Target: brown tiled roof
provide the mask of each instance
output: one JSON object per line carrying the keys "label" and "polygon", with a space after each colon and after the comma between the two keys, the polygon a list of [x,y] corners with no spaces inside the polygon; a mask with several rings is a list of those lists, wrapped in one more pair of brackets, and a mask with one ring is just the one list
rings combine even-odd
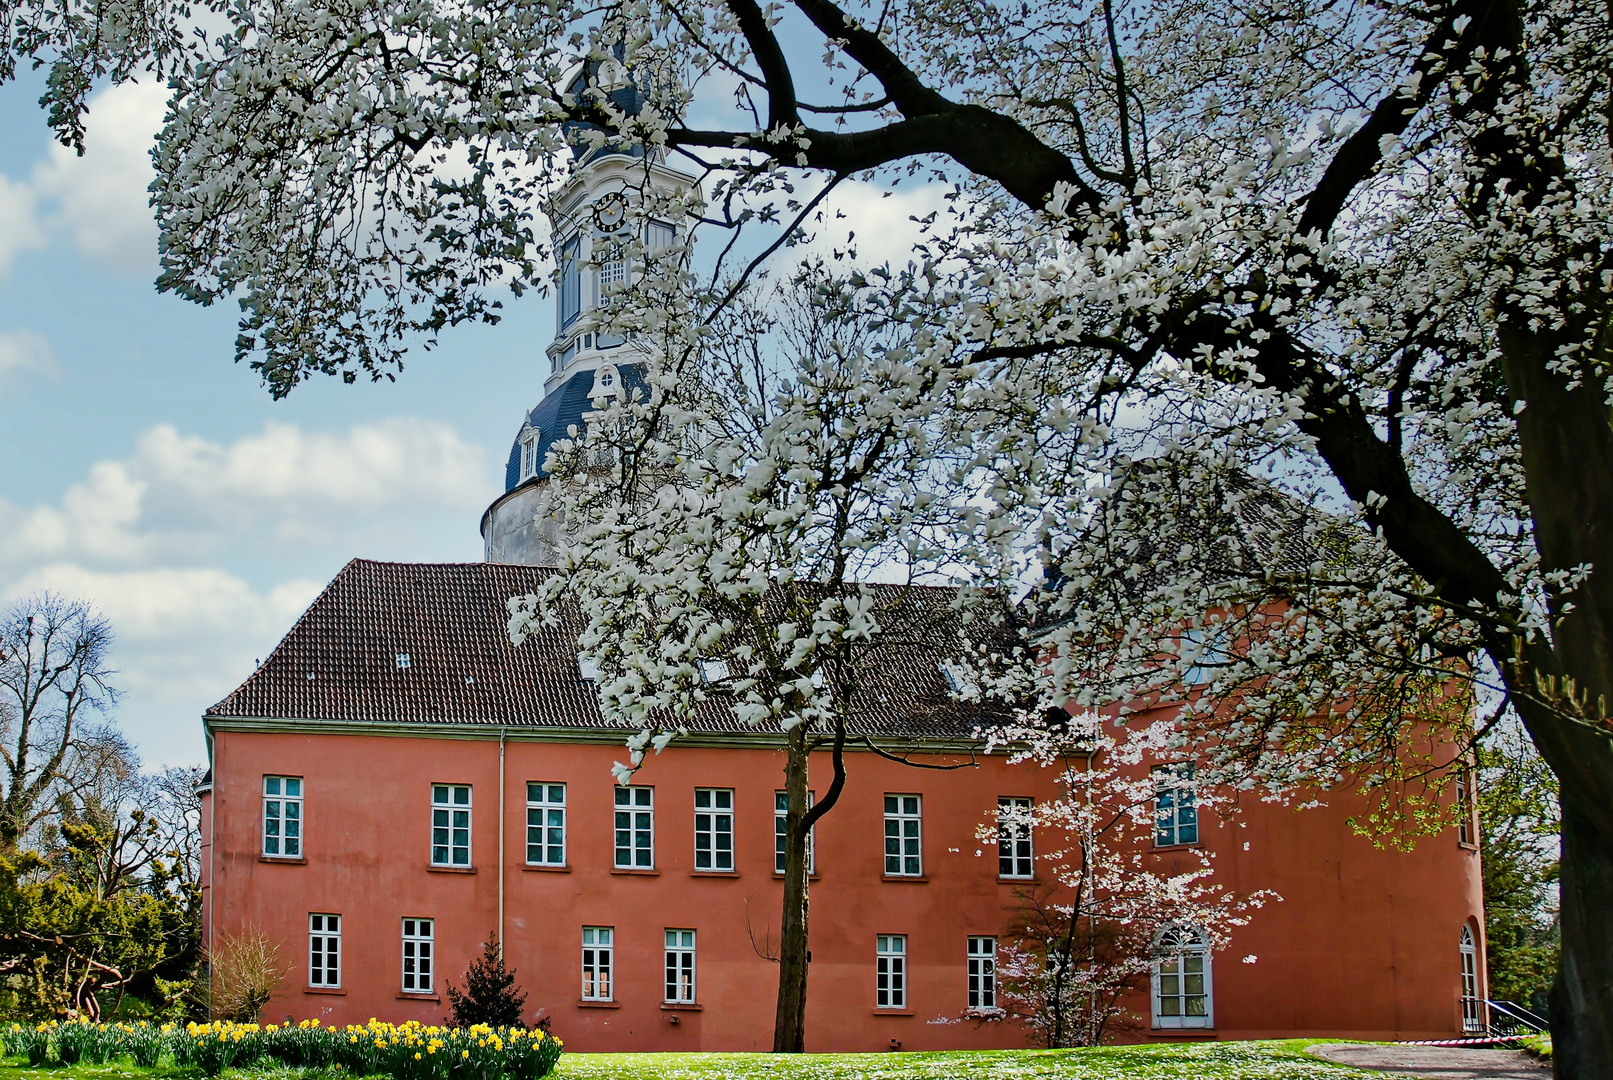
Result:
{"label": "brown tiled roof", "polygon": [[[506,636],[508,598],[534,592],[553,569],[517,565],[389,563],[354,559],[335,577],[258,669],[230,695],[206,711],[208,719],[255,719],[398,723],[616,730],[602,715],[593,684],[580,678],[576,658],[579,615],[542,629],[518,648]],[[907,640],[886,646],[866,662],[873,675],[845,713],[851,731],[889,739],[969,738],[986,717],[980,710],[954,701],[947,693],[938,662],[959,653],[955,625],[949,616],[952,589],[877,585],[882,603],[909,615]],[[686,724],[691,730],[718,733],[754,732],[733,717],[723,694],[717,693]],[[408,654],[407,667],[399,667],[399,654]]]}

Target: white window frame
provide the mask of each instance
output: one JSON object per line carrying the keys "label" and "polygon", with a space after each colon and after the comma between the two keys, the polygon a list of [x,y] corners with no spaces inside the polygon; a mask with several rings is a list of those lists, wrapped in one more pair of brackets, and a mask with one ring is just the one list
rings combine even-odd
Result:
{"label": "white window frame", "polygon": [[581,999],[585,1001],[614,1001],[614,927],[586,926],[582,928],[582,949],[581,954],[582,968]]}
{"label": "white window frame", "polygon": [[[775,793],[774,829],[775,845],[775,875],[782,875],[786,872],[787,792],[778,789]],[[807,845],[807,871],[809,875],[816,874],[815,855],[815,825],[808,830]],[[815,799],[815,792],[808,792],[808,807],[813,806]]]}
{"label": "white window frame", "polygon": [[1475,810],[1473,796],[1472,774],[1469,766],[1463,765],[1456,773],[1454,790],[1458,813],[1457,826],[1457,835],[1458,843],[1465,846],[1474,846],[1474,826]]}
{"label": "white window frame", "polygon": [[876,1008],[882,1009],[907,1010],[907,936],[903,934],[878,934],[876,938]]}
{"label": "white window frame", "polygon": [[[567,852],[566,821],[566,785],[562,783],[527,781],[527,804],[526,865],[561,867],[566,866]],[[538,849],[540,858],[532,858],[534,846]],[[558,830],[558,845],[554,841],[554,830]],[[534,824],[534,814],[539,818]],[[534,832],[538,840],[534,844]],[[558,801],[554,796],[558,790]]]}
{"label": "white window frame", "polygon": [[696,930],[667,928],[664,933],[665,942],[663,1004],[696,1004]]}
{"label": "white window frame", "polygon": [[999,878],[1027,880],[1034,878],[1034,855],[1032,837],[1032,826],[1028,823],[1003,822],[1004,815],[1031,810],[1034,801],[1029,797],[1011,796],[999,796],[998,801],[999,820],[998,824]]}
{"label": "white window frame", "polygon": [[997,980],[996,967],[997,939],[992,936],[971,936],[967,937],[967,993],[968,1009],[975,1011],[997,1010]]}
{"label": "white window frame", "polygon": [[401,992],[411,994],[429,994],[433,992],[434,967],[434,918],[404,917],[402,921],[401,948]]}
{"label": "white window frame", "polygon": [[[1156,942],[1156,956],[1152,970],[1151,1002],[1152,1024],[1155,1029],[1214,1029],[1213,972],[1211,949],[1203,932],[1197,929],[1170,928],[1162,932]],[[1203,1015],[1189,1014],[1194,998],[1202,1002]]]}
{"label": "white window frame", "polygon": [[[468,868],[473,867],[473,799],[472,784],[433,783],[431,787],[431,865],[435,867]],[[458,843],[456,833],[463,831],[463,844]],[[458,800],[458,792],[464,792],[464,802]],[[463,850],[463,860],[455,858]],[[458,817],[463,814],[463,826]],[[439,852],[443,853],[443,859],[438,858]],[[439,844],[439,836],[444,839]]]}
{"label": "white window frame", "polygon": [[923,877],[922,841],[922,796],[914,793],[885,793],[884,798],[884,877]]}
{"label": "white window frame", "polygon": [[1155,790],[1154,847],[1187,846],[1199,844],[1202,832],[1194,784],[1194,765],[1191,761],[1162,764],[1154,767],[1151,772]]}
{"label": "white window frame", "polygon": [[[723,788],[696,788],[694,792],[694,869],[705,872],[734,872],[736,868],[734,846],[734,790]],[[702,806],[702,797],[707,802]]]}
{"label": "white window frame", "polygon": [[1470,925],[1464,922],[1459,939],[1459,950],[1461,983],[1462,1031],[1467,1032],[1483,1032],[1485,1028],[1484,1003],[1479,991],[1478,958],[1477,940]]}
{"label": "white window frame", "polygon": [[[303,858],[305,849],[304,810],[305,784],[301,776],[264,775],[262,788],[261,855],[272,858]],[[296,795],[286,793],[292,784],[296,785]],[[271,851],[271,843],[277,849]]]}
{"label": "white window frame", "polygon": [[315,988],[338,989],[341,985],[341,914],[309,913],[309,955],[308,985]]}
{"label": "white window frame", "polygon": [[[614,868],[619,869],[646,870],[654,869],[654,786],[632,785],[617,785],[613,798],[613,828]],[[645,839],[648,846],[637,843],[641,838]]]}
{"label": "white window frame", "polygon": [[561,241],[556,247],[557,259],[557,325],[563,332],[580,316],[582,310],[581,247],[581,235],[573,235]]}

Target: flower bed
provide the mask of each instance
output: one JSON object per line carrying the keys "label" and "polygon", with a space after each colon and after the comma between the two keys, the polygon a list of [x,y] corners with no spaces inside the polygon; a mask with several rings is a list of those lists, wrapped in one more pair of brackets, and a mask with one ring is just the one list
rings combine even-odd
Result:
{"label": "flower bed", "polygon": [[479,1025],[464,1029],[432,1027],[412,1021],[397,1026],[372,1019],[366,1026],[322,1027],[317,1019],[287,1026],[219,1022],[187,1025],[128,1023],[52,1022],[31,1026],[12,1024],[0,1031],[6,1053],[25,1056],[33,1067],[51,1064],[99,1064],[125,1057],[148,1069],[168,1055],[179,1067],[194,1067],[212,1077],[229,1067],[269,1059],[288,1065],[342,1069],[359,1076],[380,1075],[399,1080],[538,1080],[553,1071],[562,1051],[562,1042],[541,1031]]}

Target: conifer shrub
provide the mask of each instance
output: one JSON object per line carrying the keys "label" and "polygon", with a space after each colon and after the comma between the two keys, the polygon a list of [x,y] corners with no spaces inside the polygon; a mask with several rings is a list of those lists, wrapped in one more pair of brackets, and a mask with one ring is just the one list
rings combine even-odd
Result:
{"label": "conifer shrub", "polygon": [[483,945],[481,955],[472,962],[465,975],[465,988],[463,992],[450,983],[446,985],[454,1028],[466,1028],[479,1024],[495,1027],[523,1027],[522,1012],[527,995],[515,985],[515,972],[505,967],[501,946],[496,935],[491,935]]}

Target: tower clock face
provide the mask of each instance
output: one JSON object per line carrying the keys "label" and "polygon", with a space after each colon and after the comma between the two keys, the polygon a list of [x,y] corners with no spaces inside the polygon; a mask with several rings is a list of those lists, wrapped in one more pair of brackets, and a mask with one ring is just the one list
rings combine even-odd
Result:
{"label": "tower clock face", "polygon": [[626,199],[619,193],[610,193],[599,199],[594,206],[593,219],[596,228],[605,232],[615,232],[625,223],[627,212]]}

